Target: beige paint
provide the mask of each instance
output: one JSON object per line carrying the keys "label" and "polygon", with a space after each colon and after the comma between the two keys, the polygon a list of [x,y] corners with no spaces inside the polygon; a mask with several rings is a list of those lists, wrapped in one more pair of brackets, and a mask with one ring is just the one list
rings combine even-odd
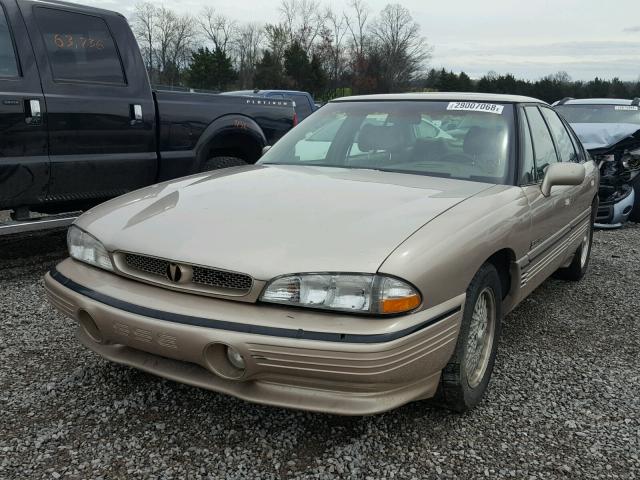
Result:
{"label": "beige paint", "polygon": [[[554,271],[571,260],[590,224],[590,209],[597,192],[598,170],[592,161],[553,176],[561,185],[552,186],[544,196],[540,185],[506,186],[405,174],[299,166],[251,166],[201,174],[149,187],[100,205],[83,215],[76,224],[102,241],[111,253],[133,252],[185,263],[249,274],[254,280],[250,293],[236,297],[208,292],[199,296],[165,285],[153,285],[153,278],[131,279],[67,259],[58,266],[58,271],[80,285],[116,299],[162,311],[242,324],[344,334],[388,334],[414,326],[464,304],[466,288],[482,264],[499,251],[508,254],[511,287],[504,300],[504,312],[510,311]],[[96,323],[103,340],[97,344],[81,326],[80,341],[104,357],[169,378],[257,402],[288,407],[343,414],[371,414],[434,395],[440,375],[456,345],[461,312],[416,333],[389,343],[365,344],[314,341],[240,333],[155,320],[115,309],[67,289],[48,275],[45,280],[50,300],[61,312],[79,321],[89,314]],[[258,303],[260,293],[270,279],[293,272],[341,272],[387,273],[409,281],[420,290],[424,302],[415,312],[398,317],[380,318],[289,308]],[[212,345],[218,342],[236,347],[249,362],[243,378],[228,379]]]}

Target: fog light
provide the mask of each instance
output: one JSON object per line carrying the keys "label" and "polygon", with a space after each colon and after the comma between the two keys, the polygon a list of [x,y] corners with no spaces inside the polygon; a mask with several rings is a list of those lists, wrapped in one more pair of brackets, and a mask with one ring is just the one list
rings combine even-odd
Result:
{"label": "fog light", "polygon": [[78,313],[78,320],[81,327],[85,334],[92,340],[97,343],[103,343],[103,337],[95,321],[90,314],[83,310]]}
{"label": "fog light", "polygon": [[226,354],[227,358],[231,364],[236,368],[240,370],[244,370],[246,366],[243,356],[236,350],[234,348],[227,346],[226,349]]}

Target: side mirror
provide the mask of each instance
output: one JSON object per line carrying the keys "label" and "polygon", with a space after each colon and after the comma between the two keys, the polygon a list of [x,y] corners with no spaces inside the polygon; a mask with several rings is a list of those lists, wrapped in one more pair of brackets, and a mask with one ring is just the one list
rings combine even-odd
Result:
{"label": "side mirror", "polygon": [[264,146],[262,150],[262,155],[266,154],[271,148],[272,146],[270,145],[266,145],[268,146]]}
{"label": "side mirror", "polygon": [[552,187],[555,186],[565,186],[578,185],[582,184],[585,178],[586,172],[584,165],[575,163],[556,163],[549,166],[545,173],[545,177],[542,184],[541,189],[542,194],[546,197],[550,196]]}

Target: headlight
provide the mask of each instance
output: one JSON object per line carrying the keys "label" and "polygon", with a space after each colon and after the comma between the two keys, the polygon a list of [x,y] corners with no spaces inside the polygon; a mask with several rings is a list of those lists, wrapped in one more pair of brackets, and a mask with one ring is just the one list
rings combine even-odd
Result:
{"label": "headlight", "polygon": [[67,236],[67,241],[69,253],[71,257],[79,261],[110,271],[114,270],[109,254],[101,242],[94,237],[75,226],[71,226],[68,231]]}
{"label": "headlight", "polygon": [[266,302],[321,309],[370,314],[390,314],[405,313],[418,307],[422,301],[419,292],[407,282],[391,277],[369,274],[339,274],[335,273],[319,274],[312,273],[285,276],[274,279],[266,287],[261,297],[262,302]]}

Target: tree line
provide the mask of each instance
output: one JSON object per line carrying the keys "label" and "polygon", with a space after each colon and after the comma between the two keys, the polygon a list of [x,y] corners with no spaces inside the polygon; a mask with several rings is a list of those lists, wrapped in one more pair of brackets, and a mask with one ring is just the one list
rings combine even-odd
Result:
{"label": "tree line", "polygon": [[309,91],[317,98],[326,100],[341,95],[411,91],[472,91],[527,95],[551,102],[564,97],[611,97],[632,98],[640,95],[640,82],[627,82],[597,78],[587,82],[572,80],[566,72],[559,72],[534,81],[519,79],[510,74],[489,73],[478,79],[471,79],[468,74],[427,68],[432,50],[421,33],[420,26],[401,4],[389,4],[375,14],[364,0],[350,0],[340,12],[315,0],[281,0],[278,22],[264,25],[254,22],[239,22],[207,6],[196,15],[177,13],[166,7],[143,1],[137,4],[131,22],[152,82],[156,84],[220,91],[240,89],[292,89]]}
{"label": "tree line", "polygon": [[281,0],[279,22],[263,25],[253,22],[241,23],[208,7],[194,16],[187,14],[181,15],[166,7],[147,2],[138,3],[130,20],[141,49],[152,83],[215,90],[242,89],[292,89],[309,91],[319,97],[330,97],[342,91],[364,93],[400,91],[408,88],[424,74],[431,50],[409,11],[399,4],[389,4],[375,16],[363,0],[351,0],[343,11],[338,12],[314,0]]}
{"label": "tree line", "polygon": [[624,82],[617,78],[610,80],[602,79],[597,77],[590,81],[574,81],[566,72],[561,71],[534,81],[519,79],[510,74],[500,75],[494,72],[490,72],[479,79],[473,80],[463,72],[459,74],[450,71],[430,69],[426,77],[413,86],[429,91],[469,91],[489,93],[502,93],[529,96],[551,102],[565,98],[631,98],[640,97],[640,80],[635,82]]}

